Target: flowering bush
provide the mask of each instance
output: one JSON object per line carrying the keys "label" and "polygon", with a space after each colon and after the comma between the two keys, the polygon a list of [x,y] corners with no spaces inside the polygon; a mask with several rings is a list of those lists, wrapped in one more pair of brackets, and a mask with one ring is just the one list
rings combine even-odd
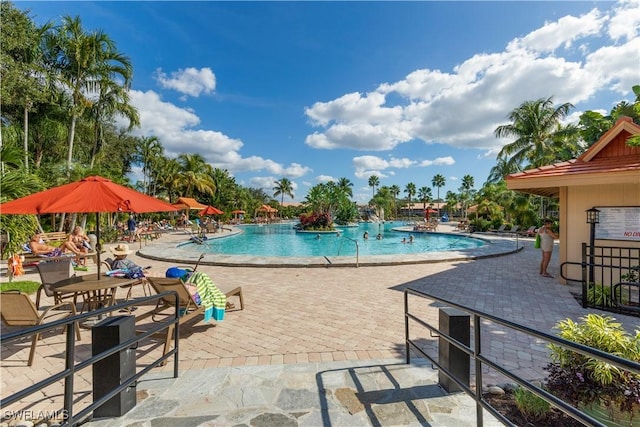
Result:
{"label": "flowering bush", "polygon": [[332,222],[329,214],[325,213],[313,213],[306,215],[304,214],[300,215],[299,219],[303,230],[328,230],[332,229]]}

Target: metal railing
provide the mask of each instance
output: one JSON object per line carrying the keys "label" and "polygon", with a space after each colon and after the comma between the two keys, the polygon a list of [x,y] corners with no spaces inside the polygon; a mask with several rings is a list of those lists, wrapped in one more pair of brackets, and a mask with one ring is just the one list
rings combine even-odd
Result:
{"label": "metal railing", "polygon": [[[64,420],[62,426],[74,426],[83,421],[96,409],[121,392],[128,388],[153,368],[161,364],[170,357],[174,356],[173,377],[178,378],[179,324],[179,296],[174,290],[147,297],[137,298],[126,302],[58,320],[21,330],[0,335],[0,342],[4,345],[18,339],[64,327],[66,327],[65,358],[65,369],[45,379],[0,400],[0,405],[4,410],[8,406],[47,387],[59,381],[64,380],[64,401],[62,410],[51,413],[63,414]],[[174,326],[173,338],[174,342],[174,348],[160,357],[152,361],[142,370],[127,378],[121,379],[121,385],[111,391],[82,410],[75,414],[73,410],[74,376],[77,372],[90,366],[116,353],[133,347],[150,336],[170,327]],[[162,321],[154,322],[148,330],[118,345],[78,363],[74,363],[75,357],[75,325],[81,322],[101,317],[113,311],[125,310],[130,307],[156,302],[162,299],[175,298],[175,314]]]}
{"label": "metal railing", "polygon": [[[560,264],[560,275],[565,280],[581,284],[581,303],[583,308],[595,308],[606,311],[623,313],[634,316],[640,316],[640,248],[630,247],[602,246],[591,246],[582,242],[582,262],[568,261]],[[579,278],[567,277],[566,270],[567,266],[580,266],[581,274]]]}
{"label": "metal railing", "polygon": [[[487,402],[482,396],[483,380],[482,367],[485,365],[505,376],[573,418],[589,426],[605,427],[605,425],[569,404],[523,378],[513,373],[486,357],[481,345],[482,331],[482,321],[487,321],[547,342],[609,364],[623,370],[640,375],[640,363],[618,357],[611,354],[529,328],[465,306],[408,287],[404,292],[405,341],[406,363],[409,364],[412,350],[425,357],[438,368],[441,373],[454,382],[468,395],[476,401],[476,422],[478,426],[483,427],[483,409],[488,411],[505,425],[514,426],[510,421]],[[471,316],[473,325],[473,348],[453,338],[438,328],[421,319],[409,311],[409,295],[435,301],[445,306],[452,307],[467,313]],[[420,348],[415,340],[410,339],[410,321],[417,323],[466,354],[472,358],[476,382],[474,390],[461,379],[456,377],[436,360]]]}

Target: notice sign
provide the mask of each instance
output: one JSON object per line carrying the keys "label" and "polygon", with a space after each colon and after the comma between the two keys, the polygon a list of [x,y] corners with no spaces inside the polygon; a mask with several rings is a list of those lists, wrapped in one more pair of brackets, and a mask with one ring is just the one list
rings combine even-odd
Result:
{"label": "notice sign", "polygon": [[640,241],[640,207],[595,207],[600,211],[599,218],[599,222],[596,226],[595,231],[595,239],[610,240]]}

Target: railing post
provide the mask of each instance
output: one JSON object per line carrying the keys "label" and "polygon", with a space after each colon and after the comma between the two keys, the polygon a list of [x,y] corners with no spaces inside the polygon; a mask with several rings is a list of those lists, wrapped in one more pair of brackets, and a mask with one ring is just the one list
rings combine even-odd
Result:
{"label": "railing post", "polygon": [[406,363],[410,365],[410,357],[409,334],[409,329],[408,306],[408,293],[405,289],[404,294],[404,311],[405,333],[405,345]]}
{"label": "railing post", "polygon": [[69,371],[69,375],[64,378],[64,414],[65,420],[69,425],[73,425],[73,399],[75,363],[75,336],[77,324],[76,322],[72,322],[66,325],[66,345],[65,366],[65,370]]}
{"label": "railing post", "polygon": [[[464,384],[469,386],[470,382],[470,356],[466,353],[447,341],[442,336],[439,340],[439,361],[444,370],[449,372],[454,377],[458,379]],[[470,315],[460,310],[448,307],[439,308],[439,330],[446,335],[467,346],[470,344]],[[462,391],[462,389],[445,375],[439,372],[439,384],[448,392]]]}
{"label": "railing post", "polygon": [[[482,369],[482,363],[479,357],[481,354],[481,323],[480,316],[473,314],[474,330],[474,357],[475,365],[476,387],[476,402],[479,402],[482,397],[483,378]],[[480,404],[476,403],[476,423],[477,427],[483,427],[483,409]]]}
{"label": "railing post", "polygon": [[588,300],[587,296],[589,287],[588,288],[587,267],[587,246],[584,241],[582,244],[582,307],[587,309],[588,304]]}

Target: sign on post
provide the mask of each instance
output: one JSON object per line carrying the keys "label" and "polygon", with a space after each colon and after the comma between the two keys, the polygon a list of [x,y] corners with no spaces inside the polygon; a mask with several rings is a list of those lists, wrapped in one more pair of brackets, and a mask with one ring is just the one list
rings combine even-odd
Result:
{"label": "sign on post", "polygon": [[596,226],[595,231],[595,239],[608,240],[640,241],[640,207],[595,207],[600,211],[599,216],[599,222]]}

